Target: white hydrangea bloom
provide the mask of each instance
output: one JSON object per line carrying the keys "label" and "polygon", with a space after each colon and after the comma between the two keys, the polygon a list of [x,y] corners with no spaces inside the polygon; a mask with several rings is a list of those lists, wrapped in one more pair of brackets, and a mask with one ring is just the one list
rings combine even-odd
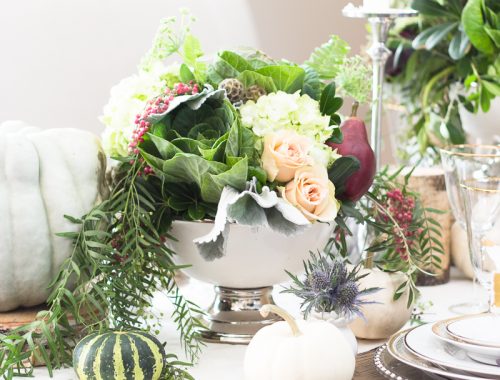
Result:
{"label": "white hydrangea bloom", "polygon": [[121,156],[123,157],[128,155],[128,146],[131,135],[135,127],[134,121],[137,114],[142,113],[145,107],[147,100],[160,94],[170,79],[178,76],[180,66],[177,64],[166,66],[160,63],[158,63],[148,71],[142,71],[129,77],[124,79],[111,89],[111,95],[108,104],[104,105],[103,115],[99,118],[106,128],[102,135],[104,149],[107,154],[111,156]]}
{"label": "white hydrangea bloom", "polygon": [[278,92],[260,97],[257,102],[249,101],[240,108],[242,120],[245,126],[251,128],[256,135],[261,136],[283,129],[292,129],[301,135],[306,136],[319,143],[325,142],[331,135],[333,127],[329,125],[330,120],[330,116],[323,116],[320,111],[318,102],[307,95],[300,95],[299,91],[293,94],[289,94],[279,90]]}
{"label": "white hydrangea bloom", "polygon": [[309,155],[312,157],[313,161],[319,164],[328,168],[332,165],[335,160],[341,157],[341,155],[337,153],[337,149],[333,150],[327,145],[323,143],[315,143],[309,152]]}

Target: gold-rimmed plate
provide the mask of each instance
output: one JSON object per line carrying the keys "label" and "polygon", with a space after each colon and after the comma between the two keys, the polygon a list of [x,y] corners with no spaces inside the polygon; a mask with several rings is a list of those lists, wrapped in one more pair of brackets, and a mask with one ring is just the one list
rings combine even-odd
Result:
{"label": "gold-rimmed plate", "polygon": [[500,379],[500,367],[479,362],[470,358],[470,352],[462,349],[453,344],[438,339],[432,332],[433,324],[427,324],[418,327],[412,330],[405,335],[405,342],[406,346],[411,352],[420,357],[431,362],[436,365],[452,369],[457,372],[459,371],[471,373],[475,375],[489,378]]}
{"label": "gold-rimmed plate", "polygon": [[475,345],[500,349],[500,315],[488,313],[474,315],[463,316],[446,320],[445,324],[447,332],[458,340]]}
{"label": "gold-rimmed plate", "polygon": [[444,344],[452,345],[466,352],[469,357],[476,361],[493,366],[500,366],[500,348],[479,345],[470,343],[459,337],[450,334],[447,328],[450,323],[459,320],[464,317],[456,317],[434,323],[432,327],[432,332],[436,338],[440,340]]}
{"label": "gold-rimmed plate", "polygon": [[[415,354],[406,346],[405,339],[407,334],[416,329],[410,329],[394,334],[389,340],[387,344],[387,349],[390,355],[399,361],[407,365],[425,372],[443,377],[447,379],[466,380],[483,380],[486,378],[490,379],[499,377],[486,377],[468,373],[435,364],[432,360],[426,359]],[[427,339],[434,339],[430,335]],[[418,379],[411,378],[411,380],[416,380]]]}

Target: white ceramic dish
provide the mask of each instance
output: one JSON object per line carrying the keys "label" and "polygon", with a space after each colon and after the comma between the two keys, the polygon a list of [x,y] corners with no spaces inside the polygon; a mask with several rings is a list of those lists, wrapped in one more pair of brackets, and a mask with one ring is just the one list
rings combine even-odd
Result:
{"label": "white ceramic dish", "polygon": [[485,364],[499,366],[500,364],[500,348],[490,347],[470,343],[450,334],[448,330],[449,324],[463,317],[457,317],[459,318],[454,318],[437,322],[432,327],[432,333],[444,344],[450,344],[465,351],[470,358]]}
{"label": "white ceramic dish", "polygon": [[206,261],[200,254],[193,240],[209,233],[213,226],[213,222],[200,222],[174,221],[170,232],[178,241],[168,241],[169,246],[177,253],[173,257],[174,262],[179,265],[190,265],[183,271],[191,277],[201,281],[224,287],[243,289],[265,287],[284,282],[290,279],[285,270],[298,275],[304,271],[303,262],[310,257],[310,251],[315,252],[324,248],[333,231],[333,226],[326,223],[314,223],[309,227],[293,236],[287,236],[263,227],[252,227],[234,224],[230,224],[225,250],[225,255],[221,258],[210,261]]}
{"label": "white ceramic dish", "polygon": [[[464,373],[459,373],[459,372],[440,367],[425,359],[414,354],[405,346],[405,338],[407,333],[414,330],[407,330],[396,333],[392,336],[387,344],[387,350],[394,358],[407,365],[431,374],[441,376],[447,379],[464,380],[484,380],[485,378],[470,374]],[[415,380],[415,376],[407,379]],[[398,379],[398,377],[390,377],[394,379]]]}
{"label": "white ceramic dish", "polygon": [[456,371],[465,371],[480,376],[486,376],[490,379],[500,379],[500,367],[484,364],[471,359],[468,355],[469,353],[453,344],[444,342],[436,337],[432,330],[433,324],[427,324],[418,327],[410,331],[405,337],[405,343],[409,350],[416,355],[437,365],[449,368]]}
{"label": "white ceramic dish", "polygon": [[489,313],[460,317],[449,321],[446,325],[447,332],[452,336],[465,342],[477,345],[496,348],[500,351],[500,315],[497,315]]}

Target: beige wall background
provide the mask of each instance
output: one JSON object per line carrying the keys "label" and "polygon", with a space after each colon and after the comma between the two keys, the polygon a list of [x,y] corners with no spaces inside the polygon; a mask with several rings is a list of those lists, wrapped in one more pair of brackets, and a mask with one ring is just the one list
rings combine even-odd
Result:
{"label": "beige wall background", "polygon": [[0,6],[0,120],[21,119],[44,128],[72,126],[100,133],[102,127],[97,118],[108,98],[110,88],[121,79],[133,73],[140,58],[149,47],[161,18],[177,14],[180,7],[187,7],[198,19],[193,30],[200,38],[206,52],[213,53],[222,48],[253,45],[276,57],[284,57],[301,62],[308,56],[312,48],[326,41],[330,34],[338,34],[349,42],[356,53],[365,40],[365,29],[362,21],[346,19],[341,14],[341,10],[349,0],[189,0],[2,0]]}

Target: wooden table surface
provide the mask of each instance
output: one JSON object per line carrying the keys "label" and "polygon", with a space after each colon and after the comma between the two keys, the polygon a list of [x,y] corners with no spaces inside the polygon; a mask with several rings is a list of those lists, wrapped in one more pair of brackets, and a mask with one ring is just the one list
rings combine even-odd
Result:
{"label": "wooden table surface", "polygon": [[354,375],[353,380],[378,380],[385,379],[377,370],[374,364],[373,358],[375,353],[377,349],[374,349],[361,354],[356,357],[356,366]]}

